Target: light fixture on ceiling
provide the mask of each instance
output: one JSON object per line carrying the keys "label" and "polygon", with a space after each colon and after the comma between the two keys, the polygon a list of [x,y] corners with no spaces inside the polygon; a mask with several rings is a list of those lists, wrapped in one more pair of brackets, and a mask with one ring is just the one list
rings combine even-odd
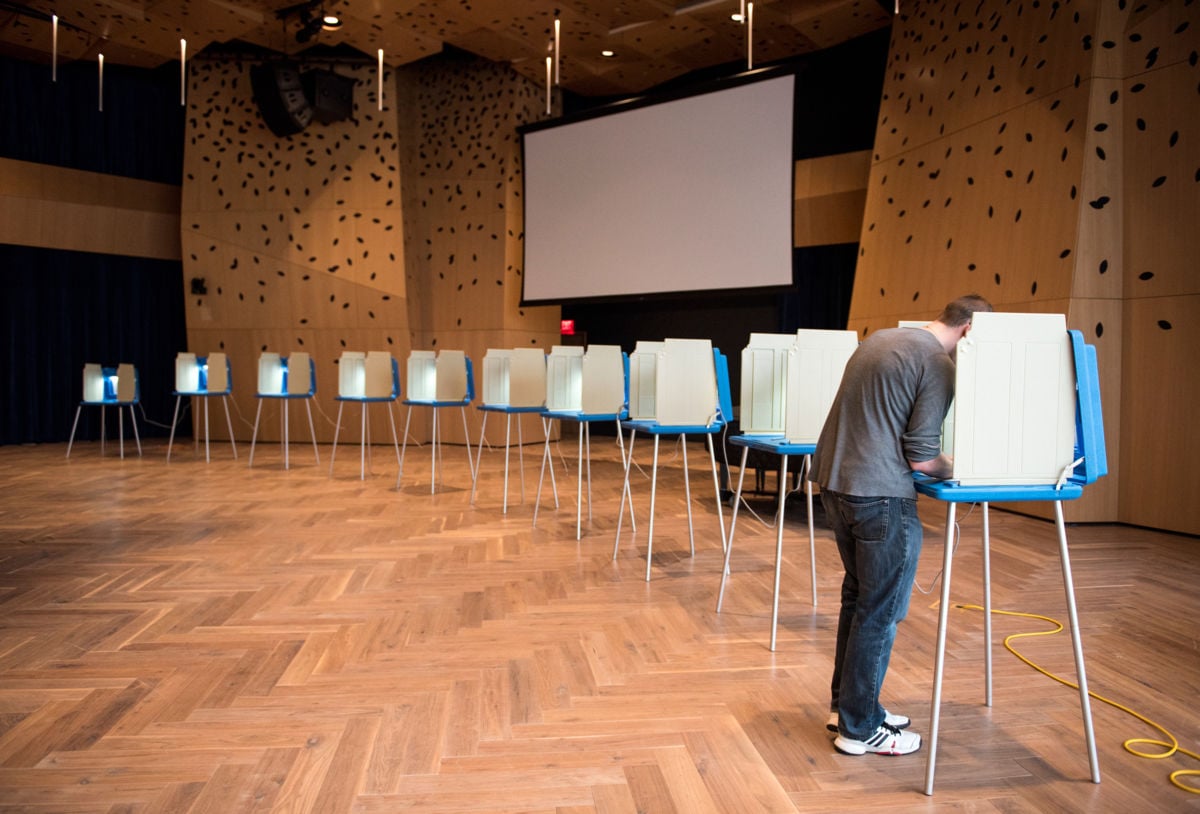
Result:
{"label": "light fixture on ceiling", "polygon": [[319,35],[321,31],[336,31],[342,27],[342,21],[336,14],[328,13],[322,0],[307,0],[305,1],[276,11],[276,17],[283,20],[293,17],[298,18],[300,26],[295,35],[296,41],[303,44],[309,42]]}
{"label": "light fixture on ceiling", "polygon": [[602,57],[609,58],[613,58],[616,56],[616,52],[610,49],[605,49],[600,52]]}
{"label": "light fixture on ceiling", "polygon": [[377,97],[377,109],[382,112],[384,105],[384,49],[380,47],[377,51],[377,78],[378,82]]}
{"label": "light fixture on ceiling", "polygon": [[754,34],[753,30],[754,20],[754,2],[746,2],[746,9],[747,49],[747,70],[753,70],[753,38]]}
{"label": "light fixture on ceiling", "polygon": [[186,105],[186,90],[187,68],[186,62],[187,46],[187,42],[185,38],[180,38],[180,105]]}
{"label": "light fixture on ceiling", "polygon": [[554,59],[553,66],[553,80],[555,85],[560,84],[560,55],[561,33],[561,21],[559,17],[559,9],[555,9],[553,24],[553,55]]}

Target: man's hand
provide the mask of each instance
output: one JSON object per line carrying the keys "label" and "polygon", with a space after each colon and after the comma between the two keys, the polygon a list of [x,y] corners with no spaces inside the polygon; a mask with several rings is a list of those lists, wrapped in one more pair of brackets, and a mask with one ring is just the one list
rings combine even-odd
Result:
{"label": "man's hand", "polygon": [[953,459],[944,453],[940,453],[936,458],[920,462],[908,461],[910,468],[914,471],[939,479],[947,479],[953,476]]}

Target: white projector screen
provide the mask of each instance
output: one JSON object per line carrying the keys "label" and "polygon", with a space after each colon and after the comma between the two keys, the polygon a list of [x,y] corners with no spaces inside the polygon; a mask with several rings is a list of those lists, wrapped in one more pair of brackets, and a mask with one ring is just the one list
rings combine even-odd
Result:
{"label": "white projector screen", "polygon": [[793,75],[789,74],[561,125],[527,129],[523,134],[525,195],[524,302],[544,302],[676,292],[791,285],[793,232]]}

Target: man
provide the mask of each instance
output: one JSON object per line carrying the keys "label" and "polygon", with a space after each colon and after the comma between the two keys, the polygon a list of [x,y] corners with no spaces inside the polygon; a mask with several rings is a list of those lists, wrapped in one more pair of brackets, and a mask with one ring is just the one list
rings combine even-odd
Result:
{"label": "man", "polygon": [[844,569],[828,728],[837,733],[834,745],[843,754],[908,754],[920,749],[920,735],[907,730],[909,718],[886,712],[879,699],[899,621],[905,617],[922,543],[922,527],[918,517],[912,471],[944,479],[952,474],[952,461],[940,448],[940,430],[954,394],[956,344],[968,331],[973,312],[993,310],[990,304],[978,295],[967,295],[948,304],[936,320],[921,328],[884,329],[865,339],[848,362],[840,386],[818,440],[813,465],[827,519],[834,532]]}

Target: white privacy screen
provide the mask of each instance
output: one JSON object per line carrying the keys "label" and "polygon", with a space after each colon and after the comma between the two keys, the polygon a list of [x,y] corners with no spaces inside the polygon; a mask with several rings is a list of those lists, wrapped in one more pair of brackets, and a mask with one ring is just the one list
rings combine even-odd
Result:
{"label": "white privacy screen", "polygon": [[793,236],[793,162],[792,149],[794,76],[786,75],[707,93],[524,133],[525,225],[524,300],[529,302],[628,296],[641,294],[790,285]]}

